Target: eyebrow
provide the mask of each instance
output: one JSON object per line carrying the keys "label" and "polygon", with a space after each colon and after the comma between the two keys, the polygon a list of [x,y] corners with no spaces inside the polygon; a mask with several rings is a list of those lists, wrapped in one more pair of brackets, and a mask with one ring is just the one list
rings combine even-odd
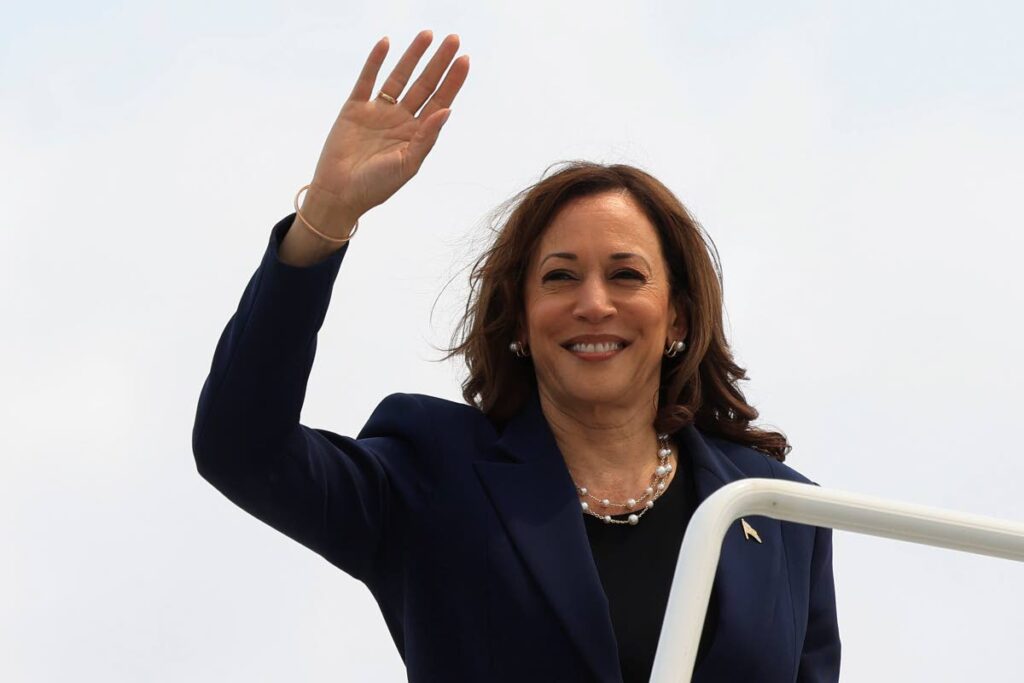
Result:
{"label": "eyebrow", "polygon": [[[630,252],[617,252],[610,255],[611,259],[616,261],[625,260],[632,258],[638,258],[650,269],[650,265],[644,257],[639,254]],[[540,263],[541,267],[549,258],[560,258],[573,261],[577,261],[578,257],[575,253],[567,252],[555,252],[545,256]]]}

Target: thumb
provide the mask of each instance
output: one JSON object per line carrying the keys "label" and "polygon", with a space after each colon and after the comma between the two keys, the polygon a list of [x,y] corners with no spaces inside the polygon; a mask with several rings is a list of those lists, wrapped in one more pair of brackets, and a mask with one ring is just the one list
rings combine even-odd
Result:
{"label": "thumb", "polygon": [[451,109],[443,109],[431,115],[410,142],[410,154],[420,165],[436,142],[441,130],[451,113]]}

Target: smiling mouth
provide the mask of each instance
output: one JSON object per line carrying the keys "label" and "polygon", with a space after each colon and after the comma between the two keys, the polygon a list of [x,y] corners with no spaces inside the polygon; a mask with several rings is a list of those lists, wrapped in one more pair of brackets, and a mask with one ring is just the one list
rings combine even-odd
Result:
{"label": "smiling mouth", "polygon": [[607,353],[617,351],[625,348],[626,344],[622,342],[603,342],[599,343],[580,343],[570,344],[564,347],[575,353]]}

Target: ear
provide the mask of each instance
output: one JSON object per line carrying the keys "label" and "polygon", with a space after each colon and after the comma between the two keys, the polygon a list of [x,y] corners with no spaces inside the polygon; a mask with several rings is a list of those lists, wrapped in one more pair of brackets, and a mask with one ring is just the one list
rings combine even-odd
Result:
{"label": "ear", "polygon": [[521,316],[516,326],[515,336],[514,339],[521,342],[528,347],[529,343],[527,328],[524,320]]}
{"label": "ear", "polygon": [[670,341],[686,339],[689,327],[685,309],[682,303],[678,300],[674,300],[670,302],[669,325],[669,331]]}

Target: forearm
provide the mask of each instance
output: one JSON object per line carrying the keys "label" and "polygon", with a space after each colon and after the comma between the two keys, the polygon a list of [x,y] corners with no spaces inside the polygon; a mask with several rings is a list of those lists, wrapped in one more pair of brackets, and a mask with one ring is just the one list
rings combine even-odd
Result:
{"label": "forearm", "polygon": [[[325,262],[305,268],[297,268],[281,262],[277,254],[284,241],[278,242],[288,219],[283,219],[275,228],[261,265],[249,282],[234,314],[225,328],[217,345],[210,372],[201,394],[194,430],[194,447],[204,458],[232,460],[239,452],[278,447],[297,426],[315,350],[315,340],[326,314],[333,286],[345,249],[337,250]],[[284,237],[298,231],[295,225]]]}
{"label": "forearm", "polygon": [[[305,267],[319,263],[340,249],[344,245],[328,241],[312,232],[297,215],[280,246],[279,259],[286,264],[298,267]],[[355,225],[356,221],[328,195],[311,186],[307,191],[300,208],[303,216],[316,230],[342,240],[350,235]]]}

